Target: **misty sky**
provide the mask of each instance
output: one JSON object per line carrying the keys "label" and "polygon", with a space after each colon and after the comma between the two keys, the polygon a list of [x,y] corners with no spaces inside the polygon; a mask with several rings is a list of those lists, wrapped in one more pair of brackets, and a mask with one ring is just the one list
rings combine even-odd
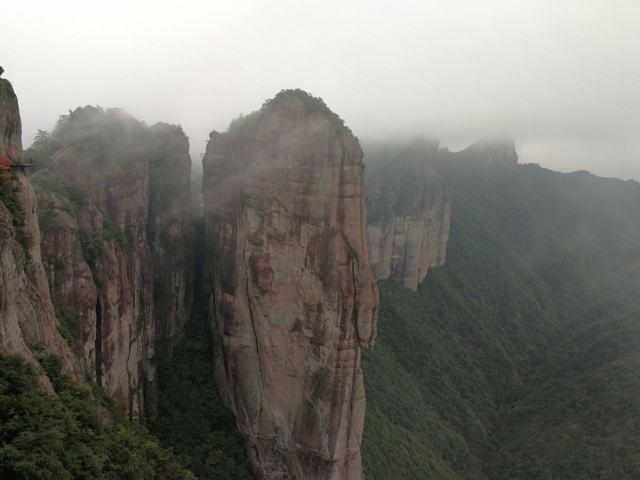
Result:
{"label": "misty sky", "polygon": [[0,60],[20,99],[25,146],[29,145],[37,128],[51,129],[57,117],[74,107],[88,104],[122,108],[150,124],[160,121],[182,124],[188,135],[196,162],[211,129],[224,130],[232,118],[255,109],[282,88],[302,88],[323,98],[362,139],[425,134],[440,136],[442,144],[457,149],[482,135],[507,134],[515,138],[522,162],[534,162],[563,171],[587,169],[601,175],[640,179],[640,0],[548,0],[334,1],[275,0],[251,1],[51,1],[7,0],[0,14]]}

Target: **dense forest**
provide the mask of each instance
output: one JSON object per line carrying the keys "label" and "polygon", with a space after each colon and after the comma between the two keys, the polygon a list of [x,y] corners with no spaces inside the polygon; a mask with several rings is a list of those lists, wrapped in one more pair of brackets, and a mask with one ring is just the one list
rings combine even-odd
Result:
{"label": "dense forest", "polygon": [[130,423],[98,387],[89,383],[82,385],[62,373],[60,360],[56,357],[46,357],[39,359],[55,389],[56,395],[47,392],[39,382],[37,371],[18,356],[0,356],[0,478],[16,480],[41,479],[61,480],[90,479],[119,480],[145,480],[158,479],[191,480],[195,478],[170,451],[160,446],[144,427]]}
{"label": "dense forest", "polygon": [[636,373],[640,364],[639,326],[640,300],[637,289],[640,284],[640,184],[600,178],[584,172],[560,174],[532,165],[510,166],[482,162],[464,155],[440,152],[453,192],[452,222],[446,266],[433,269],[415,294],[388,280],[380,283],[381,305],[377,346],[364,352],[367,410],[363,447],[367,479],[439,478],[544,479],[640,478],[640,444],[637,434],[640,423],[640,380]]}

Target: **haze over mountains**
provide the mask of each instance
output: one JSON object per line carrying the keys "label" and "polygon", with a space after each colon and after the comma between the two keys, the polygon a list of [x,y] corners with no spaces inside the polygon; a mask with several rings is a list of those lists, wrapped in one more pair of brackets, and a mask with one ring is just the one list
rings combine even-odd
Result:
{"label": "haze over mountains", "polygon": [[389,3],[198,2],[179,5],[157,1],[95,4],[75,2],[4,6],[0,24],[0,86],[0,479],[197,480],[636,480],[640,473],[640,185],[640,106],[639,3],[630,1],[509,2],[505,0]]}
{"label": "haze over mountains", "polygon": [[[281,91],[252,114],[235,119],[224,134],[212,130],[204,159],[203,212],[191,199],[189,143],[181,127],[162,123],[149,127],[120,109],[78,108],[60,117],[52,134],[41,132],[32,147],[22,152],[19,103],[8,80],[0,79],[0,121],[3,174],[0,185],[0,280],[0,405],[0,473],[11,478],[44,478],[52,471],[61,478],[212,478],[247,479],[250,472],[263,479],[457,479],[636,478],[640,473],[637,438],[639,385],[633,373],[640,359],[637,337],[640,272],[639,182],[600,178],[586,172],[563,174],[521,163],[513,141],[504,137],[479,140],[456,154],[429,138],[364,144],[364,152],[349,126],[321,100],[299,89]],[[57,436],[44,453],[38,451],[47,435]]]}
{"label": "haze over mountains", "polygon": [[[640,357],[639,327],[640,243],[640,186],[637,182],[598,178],[586,172],[562,174],[531,165],[517,165],[508,145],[478,144],[456,154],[441,150],[438,159],[452,191],[450,231],[445,264],[430,271],[415,293],[388,279],[380,283],[381,307],[377,345],[363,354],[367,396],[367,411],[363,447],[366,478],[509,479],[637,478],[640,467],[633,457],[640,447],[637,442],[639,383],[635,373]],[[395,178],[411,177],[417,163],[395,162]],[[388,158],[395,159],[410,150],[405,145]],[[367,174],[374,179],[381,166]]]}
{"label": "haze over mountains", "polygon": [[272,2],[192,1],[182,8],[171,2],[144,0],[130,4],[120,0],[104,6],[73,0],[55,3],[30,1],[7,3],[0,21],[0,58],[23,100],[25,143],[30,143],[38,128],[50,130],[57,115],[79,106],[121,107],[150,125],[160,121],[181,124],[192,142],[192,158],[199,159],[211,128],[222,132],[239,113],[247,114],[282,88],[301,88],[321,97],[344,117],[362,140],[433,134],[440,138],[442,145],[457,150],[488,134],[507,134],[516,140],[522,163],[534,163],[565,172],[586,169],[603,176],[640,179],[640,124],[638,79],[640,74],[638,17],[640,6],[635,0],[584,0],[511,2],[506,0],[402,1],[392,7],[381,1],[324,2],[320,5],[281,0]]}

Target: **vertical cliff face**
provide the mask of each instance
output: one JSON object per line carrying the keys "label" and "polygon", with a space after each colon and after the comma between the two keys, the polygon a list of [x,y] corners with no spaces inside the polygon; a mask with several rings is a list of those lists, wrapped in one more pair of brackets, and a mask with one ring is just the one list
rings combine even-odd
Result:
{"label": "vertical cliff face", "polygon": [[256,113],[234,122],[225,134],[212,133],[205,156],[203,188],[207,239],[211,253],[212,298],[211,311],[217,344],[216,375],[225,402],[234,410],[255,468],[263,479],[361,479],[360,445],[364,412],[364,395],[359,347],[373,344],[377,312],[377,287],[370,271],[366,242],[362,152],[357,140],[323,102],[300,91],[283,91]]}
{"label": "vertical cliff face", "polygon": [[46,169],[34,175],[33,182],[37,189],[43,235],[42,243],[48,278],[59,317],[76,349],[84,371],[95,378],[133,417],[141,414],[145,405],[153,404],[156,344],[163,345],[179,337],[190,303],[190,285],[188,271],[185,207],[181,202],[188,198],[189,157],[187,139],[179,128],[161,124],[150,129],[122,112],[84,107],[61,119],[50,140],[60,147]]}
{"label": "vertical cliff face", "polygon": [[[0,353],[21,355],[37,366],[37,356],[52,354],[60,356],[67,371],[71,373],[77,373],[77,366],[69,347],[59,332],[59,325],[56,319],[40,254],[40,232],[37,220],[35,195],[22,169],[0,170]],[[22,159],[21,123],[17,98],[8,80],[0,79],[0,156],[5,157],[12,151],[18,162]],[[49,386],[46,378],[42,377],[45,384]]]}
{"label": "vertical cliff face", "polygon": [[415,291],[418,285],[426,276],[429,268],[444,264],[449,233],[451,202],[451,190],[440,170],[437,158],[438,142],[420,139],[407,146],[399,149],[379,152],[383,157],[367,176],[367,184],[369,211],[367,231],[372,270],[378,279],[390,278]]}
{"label": "vertical cliff face", "polygon": [[149,155],[150,181],[148,231],[154,266],[154,301],[156,320],[156,330],[157,348],[160,353],[171,353],[184,334],[185,322],[189,319],[193,294],[192,259],[190,244],[190,187],[191,165],[188,139],[180,127],[164,124],[158,124],[150,128],[151,144]]}
{"label": "vertical cliff face", "polygon": [[70,317],[68,326],[79,330],[71,333],[79,342],[84,368],[119,402],[135,415],[143,405],[142,377],[153,378],[150,361],[153,357],[155,327],[153,297],[153,271],[151,254],[146,237],[148,185],[146,164],[134,164],[125,172],[111,171],[112,165],[107,163],[105,170],[96,166],[94,160],[67,148],[58,154],[50,165],[47,180],[75,187],[87,195],[76,203],[63,195],[52,192],[41,193],[39,199],[44,237],[43,247],[54,299],[59,303],[59,317]]}
{"label": "vertical cliff face", "polygon": [[21,123],[18,100],[12,86],[8,80],[4,79],[0,79],[0,156],[6,157],[12,149],[20,159],[22,154]]}

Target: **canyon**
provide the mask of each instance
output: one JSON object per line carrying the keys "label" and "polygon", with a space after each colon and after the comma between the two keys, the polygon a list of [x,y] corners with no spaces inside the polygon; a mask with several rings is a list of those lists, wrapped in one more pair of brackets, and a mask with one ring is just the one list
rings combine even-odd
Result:
{"label": "canyon", "polygon": [[[360,349],[374,345],[378,307],[377,280],[390,277],[414,291],[429,269],[445,262],[451,192],[437,164],[438,143],[412,143],[405,155],[407,171],[385,184],[385,168],[366,180],[373,194],[368,207],[384,214],[367,226],[363,150],[353,133],[323,101],[300,90],[283,90],[256,112],[233,121],[225,133],[212,132],[203,160],[204,263],[195,265],[193,216],[191,210],[189,141],[180,127],[161,123],[149,127],[121,110],[85,106],[61,116],[51,134],[43,131],[32,147],[23,153],[18,102],[8,81],[0,79],[0,154],[15,153],[13,169],[4,171],[0,206],[1,292],[0,352],[21,355],[39,370],[41,385],[53,394],[55,389],[39,363],[53,356],[61,358],[63,370],[77,381],[99,386],[135,422],[153,422],[158,410],[157,367],[180,346],[193,303],[195,278],[201,278],[209,306],[208,323],[215,347],[215,377],[222,400],[234,413],[254,470],[261,479],[362,479],[361,441],[366,406]],[[406,176],[414,178],[409,191],[399,189]]]}

